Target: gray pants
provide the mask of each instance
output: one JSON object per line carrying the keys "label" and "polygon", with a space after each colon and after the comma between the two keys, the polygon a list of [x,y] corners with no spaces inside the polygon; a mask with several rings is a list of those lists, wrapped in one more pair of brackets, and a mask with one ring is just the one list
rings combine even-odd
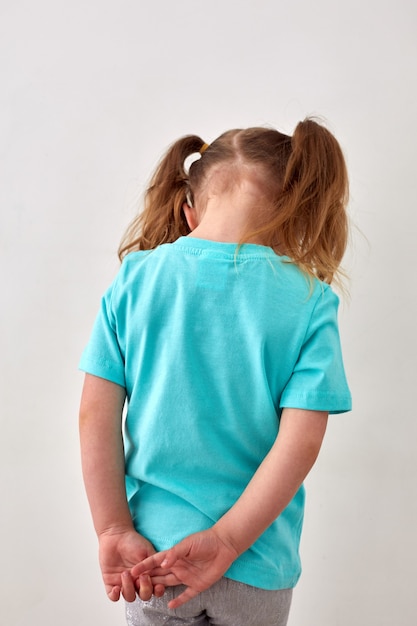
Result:
{"label": "gray pants", "polygon": [[292,598],[292,589],[273,591],[265,590],[246,585],[226,578],[222,578],[210,588],[177,609],[171,610],[167,608],[167,603],[186,588],[182,586],[168,587],[165,594],[162,598],[152,597],[151,601],[145,602],[137,598],[135,602],[126,603],[127,626],[190,626],[194,625],[229,626],[286,626]]}

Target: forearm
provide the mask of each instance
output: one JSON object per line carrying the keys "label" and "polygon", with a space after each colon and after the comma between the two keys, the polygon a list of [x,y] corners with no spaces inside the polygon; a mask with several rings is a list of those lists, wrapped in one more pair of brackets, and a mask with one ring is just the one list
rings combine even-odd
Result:
{"label": "forearm", "polygon": [[79,423],[83,474],[85,486],[95,529],[98,535],[107,532],[116,532],[133,527],[126,499],[125,484],[124,455],[121,427],[122,423],[122,412],[125,396],[124,389],[106,380],[87,375],[85,381],[81,402]]}
{"label": "forearm", "polygon": [[289,503],[296,493],[315,462],[324,436],[327,422],[327,413],[307,411],[295,409],[284,409],[281,419],[280,432],[274,444],[238,501],[213,527],[223,540],[233,546],[237,553],[241,554],[252,545],[279,515]]}

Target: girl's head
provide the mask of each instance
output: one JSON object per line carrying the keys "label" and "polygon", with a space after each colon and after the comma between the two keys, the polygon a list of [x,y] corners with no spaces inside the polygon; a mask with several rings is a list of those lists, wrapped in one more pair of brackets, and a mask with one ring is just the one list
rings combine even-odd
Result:
{"label": "girl's head", "polygon": [[[213,194],[221,194],[237,188],[245,181],[250,180],[252,187],[259,190],[259,200],[254,202],[252,219],[247,220],[247,227],[239,243],[254,241],[273,248],[280,254],[285,254],[308,273],[330,283],[337,271],[346,247],[348,232],[346,209],[348,194],[348,180],[344,158],[338,142],[328,130],[312,119],[306,119],[298,124],[292,137],[269,128],[253,128],[227,131],[208,146],[197,136],[186,136],[173,144],[157,168],[146,193],[144,210],[134,221],[129,228],[119,250],[120,257],[133,250],[152,249],[163,243],[173,242],[180,236],[190,234],[190,229],[183,210],[184,203],[195,204],[203,214],[208,198]],[[185,160],[201,150],[201,158],[195,160],[186,172]]]}

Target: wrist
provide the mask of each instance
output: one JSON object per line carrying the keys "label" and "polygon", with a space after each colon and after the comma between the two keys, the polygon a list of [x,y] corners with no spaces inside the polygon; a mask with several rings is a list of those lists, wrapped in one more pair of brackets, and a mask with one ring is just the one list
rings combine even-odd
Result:
{"label": "wrist", "polygon": [[98,538],[107,537],[126,534],[132,532],[137,532],[136,531],[131,520],[121,523],[117,523],[98,529],[96,529],[96,533]]}
{"label": "wrist", "polygon": [[212,530],[215,534],[217,538],[228,550],[233,556],[233,560],[237,559],[241,555],[244,550],[240,549],[238,542],[236,541],[236,537],[228,531],[227,523],[226,525],[221,518],[212,528]]}

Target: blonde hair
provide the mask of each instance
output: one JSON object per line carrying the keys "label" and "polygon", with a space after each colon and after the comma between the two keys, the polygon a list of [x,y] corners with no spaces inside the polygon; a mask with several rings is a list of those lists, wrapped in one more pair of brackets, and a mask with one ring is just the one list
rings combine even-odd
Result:
{"label": "blonde hair", "polygon": [[270,128],[252,128],[227,131],[206,148],[200,159],[193,162],[187,173],[183,163],[191,155],[200,151],[206,144],[199,136],[191,135],[181,138],[170,147],[153,176],[145,195],[144,209],[134,220],[126,232],[119,249],[119,258],[134,250],[150,250],[161,244],[173,242],[179,237],[191,233],[182,209],[184,202],[192,202],[207,180],[211,169],[220,165],[252,166],[262,173],[267,197],[271,199],[269,210],[262,211],[262,222],[256,228],[246,232],[239,244],[255,239],[287,256],[308,274],[330,284],[341,271],[340,264],[346,248],[348,236],[348,220],[346,210],[348,198],[348,176],[342,151],[336,139],[323,125],[312,119],[308,118],[298,124],[292,137]]}

